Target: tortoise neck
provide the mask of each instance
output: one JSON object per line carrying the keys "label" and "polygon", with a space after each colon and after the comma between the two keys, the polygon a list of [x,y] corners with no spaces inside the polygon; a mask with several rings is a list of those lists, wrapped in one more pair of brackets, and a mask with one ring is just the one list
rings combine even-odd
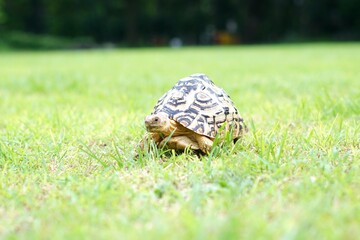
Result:
{"label": "tortoise neck", "polygon": [[169,135],[171,134],[177,130],[177,125],[176,121],[172,120],[170,120],[168,126],[166,130],[167,134]]}
{"label": "tortoise neck", "polygon": [[190,133],[189,132],[189,130],[174,120],[171,119],[169,122],[168,126],[166,130],[166,134],[168,135],[177,136]]}

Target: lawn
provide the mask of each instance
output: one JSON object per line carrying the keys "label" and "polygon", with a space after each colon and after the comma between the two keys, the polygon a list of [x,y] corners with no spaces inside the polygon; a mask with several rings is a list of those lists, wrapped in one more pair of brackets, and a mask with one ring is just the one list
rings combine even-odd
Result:
{"label": "lawn", "polygon": [[[360,44],[356,43],[337,44],[317,44],[190,48],[172,49],[137,49],[31,52],[0,52],[0,239],[355,239],[360,235]],[[198,157],[188,154],[172,154],[160,155],[155,151],[135,161],[134,156],[136,146],[145,132],[143,120],[151,111],[159,97],[172,87],[178,79],[199,72],[205,73],[230,95],[248,125],[249,131],[238,144],[215,149],[211,156]]]}

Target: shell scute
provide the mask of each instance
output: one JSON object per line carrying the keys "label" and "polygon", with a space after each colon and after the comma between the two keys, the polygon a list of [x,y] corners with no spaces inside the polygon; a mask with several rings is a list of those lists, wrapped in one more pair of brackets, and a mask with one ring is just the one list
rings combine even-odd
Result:
{"label": "shell scute", "polygon": [[233,137],[238,138],[245,126],[241,117],[240,117],[237,109],[227,93],[222,89],[218,87],[204,74],[194,74],[188,77],[180,79],[172,88],[159,99],[152,114],[161,113],[159,112],[165,113],[172,119],[178,122],[185,127],[199,134],[214,138],[221,128],[225,128],[227,130],[233,129]]}

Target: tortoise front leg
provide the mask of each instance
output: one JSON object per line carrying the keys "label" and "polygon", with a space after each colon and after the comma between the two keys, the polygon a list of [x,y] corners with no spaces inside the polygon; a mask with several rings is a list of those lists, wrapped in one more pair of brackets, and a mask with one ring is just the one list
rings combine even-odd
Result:
{"label": "tortoise front leg", "polygon": [[196,140],[198,144],[200,150],[206,154],[207,154],[211,151],[213,144],[213,140],[205,136],[197,134],[196,136]]}
{"label": "tortoise front leg", "polygon": [[186,136],[175,136],[177,137],[166,138],[163,140],[162,141],[160,144],[161,147],[166,145],[169,149],[182,150],[186,150],[184,149],[189,148],[192,150],[198,150],[200,149],[198,143],[192,140]]}
{"label": "tortoise front leg", "polygon": [[[160,134],[155,133],[151,133],[149,134],[145,134],[145,135],[138,145],[138,149],[139,148],[143,151],[149,151],[149,142],[152,141],[158,146],[162,140]],[[148,148],[146,149],[145,150],[145,145]]]}

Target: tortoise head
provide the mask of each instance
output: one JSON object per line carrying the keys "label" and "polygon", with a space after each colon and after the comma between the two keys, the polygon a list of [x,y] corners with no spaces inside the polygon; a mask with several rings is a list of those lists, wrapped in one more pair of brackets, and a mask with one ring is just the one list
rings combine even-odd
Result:
{"label": "tortoise head", "polygon": [[171,126],[170,120],[166,114],[162,113],[157,113],[145,117],[145,126],[148,132],[157,133],[164,133],[168,131]]}

